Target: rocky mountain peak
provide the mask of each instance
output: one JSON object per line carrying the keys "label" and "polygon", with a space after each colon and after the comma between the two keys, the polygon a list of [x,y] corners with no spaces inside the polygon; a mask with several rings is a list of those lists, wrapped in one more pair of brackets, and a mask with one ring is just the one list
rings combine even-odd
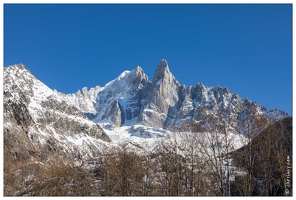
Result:
{"label": "rocky mountain peak", "polygon": [[159,63],[155,71],[154,75],[153,82],[156,82],[162,79],[166,76],[171,75],[171,73],[168,66],[168,62],[164,59],[162,59]]}
{"label": "rocky mountain peak", "polygon": [[140,117],[139,117],[137,121],[147,126],[151,126],[158,127],[162,128],[166,122],[167,116],[171,109],[176,106],[179,99],[178,93],[180,85],[176,78],[172,74],[169,69],[168,64],[166,60],[162,59],[157,66],[154,76],[153,80],[146,85],[148,86],[142,90],[140,96],[145,99],[145,103],[142,107],[144,108],[141,113]]}
{"label": "rocky mountain peak", "polygon": [[16,64],[5,67],[4,69],[15,69],[15,70],[19,69],[24,70],[24,69],[28,70],[25,66],[24,64],[20,63],[21,64]]}
{"label": "rocky mountain peak", "polygon": [[139,66],[137,66],[136,69],[133,70],[135,74],[139,75],[143,75],[144,73],[143,69]]}
{"label": "rocky mountain peak", "polygon": [[84,97],[88,97],[88,91],[87,87],[83,87],[82,89],[82,93]]}
{"label": "rocky mountain peak", "polygon": [[198,87],[200,91],[201,89],[201,91],[206,89],[206,86],[204,85],[200,82],[198,82],[197,86],[196,84],[197,89]]}
{"label": "rocky mountain peak", "polygon": [[148,81],[148,77],[144,72],[143,70],[139,65],[136,69],[132,70],[128,79],[128,82],[131,82],[132,85],[136,85],[139,87],[137,88],[142,88]]}
{"label": "rocky mountain peak", "polygon": [[4,75],[8,74],[12,74],[17,77],[18,77],[23,74],[28,74],[32,75],[32,73],[26,68],[24,64],[20,63],[21,64],[17,64],[9,66],[4,68]]}
{"label": "rocky mountain peak", "polygon": [[158,65],[158,67],[168,68],[168,63],[165,59],[161,59]]}

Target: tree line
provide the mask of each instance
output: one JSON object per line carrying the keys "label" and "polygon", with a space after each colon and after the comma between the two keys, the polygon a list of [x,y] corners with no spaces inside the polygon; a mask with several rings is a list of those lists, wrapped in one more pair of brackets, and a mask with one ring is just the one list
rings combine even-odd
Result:
{"label": "tree line", "polygon": [[[115,146],[108,146],[100,153],[99,158],[91,169],[83,166],[77,167],[70,163],[66,163],[56,154],[52,155],[46,165],[28,159],[18,160],[6,149],[4,153],[4,196],[16,195],[47,196],[275,196],[292,196],[292,170],[287,174],[289,165],[292,161],[292,118],[286,118],[268,126],[266,119],[258,117],[250,117],[244,121],[245,132],[239,135],[232,134],[233,130],[229,127],[230,121],[208,117],[208,127],[201,127],[193,123],[186,123],[186,133],[178,129],[164,140],[160,140],[153,150],[148,150],[144,144],[133,144],[127,141]],[[236,150],[235,147],[240,139],[242,144],[248,144]]]}

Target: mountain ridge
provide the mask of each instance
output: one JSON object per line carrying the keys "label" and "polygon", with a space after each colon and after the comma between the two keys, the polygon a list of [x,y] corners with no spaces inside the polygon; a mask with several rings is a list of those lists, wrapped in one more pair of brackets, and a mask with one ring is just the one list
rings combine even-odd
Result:
{"label": "mountain ridge", "polygon": [[[125,121],[131,120],[135,118],[137,123],[147,126],[154,126],[160,128],[168,128],[172,130],[175,125],[182,124],[179,120],[196,122],[200,121],[202,117],[213,113],[217,110],[227,110],[233,114],[236,119],[242,119],[245,105],[252,105],[260,113],[266,116],[272,124],[274,116],[282,116],[275,120],[289,115],[281,110],[268,110],[255,102],[251,102],[246,98],[241,98],[237,93],[233,93],[227,88],[218,86],[212,87],[205,86],[201,83],[191,86],[181,85],[169,70],[168,62],[163,58],[157,66],[153,77],[150,81],[142,68],[138,67],[124,75],[122,74],[111,82],[116,85],[112,85],[112,89],[108,89],[110,82],[105,85],[102,90],[98,92],[98,97],[95,103],[96,107],[95,109],[97,114],[91,117],[97,123],[103,122],[118,127],[123,125]],[[132,72],[133,71],[140,71],[141,76],[136,76],[142,83],[136,82],[137,78],[133,77],[126,78],[130,82],[123,83],[124,77]],[[114,112],[113,119],[105,118]],[[130,96],[126,94],[127,90],[133,94]],[[102,102],[102,98],[108,98],[108,101]],[[106,111],[101,108],[109,108]],[[103,116],[104,111],[107,114]],[[134,113],[127,115],[127,113]]]}
{"label": "mountain ridge", "polygon": [[181,85],[170,71],[167,60],[162,59],[157,66],[153,78],[149,80],[143,69],[139,66],[131,71],[127,70],[123,72],[116,78],[107,83],[103,87],[99,86],[88,89],[85,87],[75,93],[69,94],[59,93],[72,105],[76,107],[84,113],[95,123],[106,123],[110,126],[119,127],[125,124],[125,122],[132,120],[136,122],[134,125],[139,124],[150,127],[162,128],[172,130],[177,126],[182,126],[183,122],[188,121],[202,124],[202,119],[209,115],[213,115],[218,111],[229,112],[227,118],[231,117],[236,120],[242,120],[247,105],[257,110],[257,113],[266,117],[271,123],[289,115],[283,111],[277,110],[268,110],[264,107],[246,98],[242,98],[236,93],[232,93],[228,88],[218,86],[212,87],[208,87],[200,83],[191,86]]}

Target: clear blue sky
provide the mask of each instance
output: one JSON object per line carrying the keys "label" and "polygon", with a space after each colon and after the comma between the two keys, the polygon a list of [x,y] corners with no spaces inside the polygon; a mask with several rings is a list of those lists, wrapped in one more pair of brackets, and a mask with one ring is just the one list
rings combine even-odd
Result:
{"label": "clear blue sky", "polygon": [[207,86],[218,86],[227,87],[232,93],[237,93],[243,98],[248,98],[270,109],[280,109],[292,115],[292,4],[259,5],[230,4],[218,5],[214,4],[210,5],[201,4],[181,5],[173,4],[159,5],[127,5],[79,4],[73,5],[53,4],[31,5],[4,4],[4,66],[22,63],[39,79],[50,87],[64,93],[73,93],[85,86],[89,88],[99,85],[103,86],[125,70],[132,70],[140,65],[151,80],[158,62],[163,58],[167,60],[171,71],[181,84],[192,85],[200,82]]}

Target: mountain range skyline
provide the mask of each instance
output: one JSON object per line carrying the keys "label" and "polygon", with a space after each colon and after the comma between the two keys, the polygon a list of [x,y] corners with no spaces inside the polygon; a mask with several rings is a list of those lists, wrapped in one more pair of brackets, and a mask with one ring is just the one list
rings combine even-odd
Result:
{"label": "mountain range skyline", "polygon": [[[70,93],[65,93],[53,88],[52,89],[57,91],[58,92],[70,95],[73,94],[73,95],[81,93],[84,95],[91,91],[92,90],[96,90],[96,88],[104,88],[109,85],[113,82],[119,79],[119,80],[131,72],[140,70],[146,77],[147,80],[145,81],[153,81],[156,71],[157,73],[157,68],[156,66],[156,70],[153,75],[152,78],[149,78],[145,73],[141,66],[138,66],[132,70],[126,70],[119,74],[116,78],[112,79],[105,84],[103,85],[97,85],[93,87],[89,87],[85,86],[81,88],[78,88],[76,92]],[[171,74],[168,63],[166,59],[161,59],[159,63],[159,66],[161,63],[165,63],[165,65]],[[219,88],[224,88],[228,90],[230,90],[226,87],[222,87],[218,85],[216,86],[206,86],[212,88],[218,87]],[[199,82],[195,85],[201,85],[204,87],[205,87],[202,82]],[[177,81],[180,86],[183,85],[186,87],[189,86],[178,82],[178,79]],[[280,110],[282,109],[275,108],[273,109],[267,109],[270,110]],[[282,110],[290,115],[291,115],[290,113],[284,110]],[[25,66],[25,65],[21,63],[22,64],[14,64],[17,65],[21,65]],[[233,94],[238,94],[237,92],[233,92]],[[246,99],[251,99],[247,97],[246,97]],[[255,101],[254,101],[254,103],[259,103]],[[26,69],[29,70],[31,72],[29,68]],[[174,76],[173,73],[172,75]],[[233,91],[228,91],[231,92]],[[97,97],[92,97],[95,98]],[[263,106],[265,107],[264,104]]]}
{"label": "mountain range skyline", "polygon": [[[219,86],[213,87],[206,86],[201,83],[189,86],[181,85],[172,73],[166,60],[162,59],[158,64],[154,74],[153,78],[149,80],[143,69],[139,66],[131,71],[127,70],[121,73],[117,78],[110,81],[102,87],[98,86],[88,89],[85,87],[75,93],[63,93],[54,89],[50,89],[46,84],[36,91],[38,98],[46,98],[51,92],[57,98],[62,99],[66,102],[75,107],[86,115],[94,122],[100,124],[104,127],[107,122],[107,127],[119,127],[123,125],[134,125],[139,124],[150,127],[162,128],[172,130],[178,127],[182,127],[184,123],[190,121],[202,125],[204,120],[212,116],[217,117],[223,113],[224,117],[230,119],[232,117],[235,123],[230,126],[236,126],[235,124],[244,119],[251,109],[255,109],[257,114],[264,116],[271,123],[282,118],[289,115],[279,109],[270,110],[248,98],[241,98],[238,93],[232,93],[228,88]],[[10,74],[12,80],[18,82],[18,79],[13,76],[20,77],[18,73],[24,71],[35,79],[39,81],[25,65],[19,64],[4,68]],[[20,79],[21,80],[32,82],[32,78],[27,77],[27,75]],[[40,92],[45,87],[48,92]],[[28,88],[24,85],[20,84],[21,87]],[[38,88],[41,86],[33,86]],[[5,79],[9,78],[5,76]]]}
{"label": "mountain range skyline", "polygon": [[21,63],[29,67],[32,73],[50,87],[64,93],[73,93],[84,87],[91,88],[98,85],[103,86],[109,81],[114,79],[125,70],[132,70],[139,66],[144,70],[150,80],[151,79],[158,61],[164,57],[170,64],[170,70],[182,85],[194,85],[200,82],[208,86],[216,86],[227,87],[231,92],[240,94],[243,99],[247,97],[270,109],[280,109],[292,115],[292,4],[183,4],[124,4],[118,5],[112,4],[4,4],[4,66]]}

